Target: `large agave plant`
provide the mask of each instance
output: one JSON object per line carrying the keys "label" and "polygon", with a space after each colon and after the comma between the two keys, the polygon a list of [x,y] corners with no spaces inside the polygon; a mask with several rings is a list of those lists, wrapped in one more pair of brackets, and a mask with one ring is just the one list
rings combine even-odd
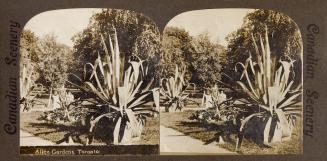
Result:
{"label": "large agave plant", "polygon": [[187,83],[184,77],[186,71],[185,66],[182,66],[181,70],[180,71],[178,67],[176,64],[175,71],[175,75],[174,77],[166,78],[161,79],[161,84],[160,93],[163,97],[164,107],[165,105],[165,111],[168,112],[171,108],[176,110],[180,110],[185,107],[185,104],[189,97],[189,95],[186,91],[187,87],[193,84]]}
{"label": "large agave plant", "polygon": [[[75,85],[86,92],[94,95],[96,100],[94,103],[98,107],[104,107],[108,110],[93,118],[90,122],[91,126],[89,130],[91,134],[93,133],[98,124],[101,119],[106,117],[113,121],[114,127],[113,135],[114,137],[113,144],[124,143],[129,143],[134,138],[140,138],[141,133],[144,125],[146,116],[147,116],[158,111],[156,110],[159,106],[158,96],[159,88],[153,88],[153,84],[154,80],[149,81],[145,81],[145,77],[149,69],[143,64],[146,63],[138,58],[138,61],[130,61],[125,65],[125,56],[120,53],[116,31],[114,32],[114,40],[113,42],[109,34],[109,49],[108,49],[103,36],[101,34],[101,41],[105,54],[103,58],[99,55],[94,64],[88,63],[84,67],[90,66],[92,71],[91,75],[87,80],[83,81],[81,85]],[[145,104],[152,101],[154,101],[157,107],[155,108],[143,106]]]}
{"label": "large agave plant", "polygon": [[[302,110],[302,106],[298,104],[302,92],[301,85],[297,86],[294,85],[293,68],[293,62],[295,61],[290,58],[280,59],[278,60],[271,54],[267,29],[266,27],[265,40],[260,37],[260,44],[261,48],[260,50],[253,35],[252,37],[255,49],[255,59],[250,55],[244,64],[240,62],[236,65],[240,65],[243,69],[242,75],[237,83],[247,98],[241,100],[246,104],[246,108],[251,108],[252,113],[243,120],[240,127],[240,133],[243,133],[249,121],[256,117],[263,118],[265,126],[263,133],[264,138],[262,142],[266,145],[276,142],[281,142],[282,140],[291,136],[295,118],[301,114]],[[242,135],[236,147],[237,149],[241,146]]]}

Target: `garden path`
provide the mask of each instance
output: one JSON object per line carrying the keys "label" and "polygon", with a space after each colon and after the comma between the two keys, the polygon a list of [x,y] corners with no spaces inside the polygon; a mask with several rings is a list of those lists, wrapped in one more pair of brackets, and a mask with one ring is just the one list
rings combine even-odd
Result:
{"label": "garden path", "polygon": [[52,142],[41,138],[33,135],[27,132],[20,130],[20,146],[52,146],[56,144]]}
{"label": "garden path", "polygon": [[201,141],[190,137],[182,133],[170,128],[160,125],[160,150],[161,154],[172,154],[177,152],[181,154],[184,153],[195,154],[199,155],[200,154],[206,155],[204,154],[237,154],[235,153],[227,150],[220,147],[216,145],[218,143],[214,142],[213,143],[206,145],[203,144],[205,143]]}

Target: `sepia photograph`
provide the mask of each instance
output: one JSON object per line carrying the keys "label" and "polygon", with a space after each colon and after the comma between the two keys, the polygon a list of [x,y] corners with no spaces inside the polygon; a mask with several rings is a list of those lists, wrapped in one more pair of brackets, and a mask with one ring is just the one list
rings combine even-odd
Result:
{"label": "sepia photograph", "polygon": [[34,16],[24,27],[21,36],[20,47],[20,154],[57,155],[95,155],[118,154],[159,154],[159,76],[158,72],[161,43],[160,32],[153,21],[142,14],[127,10],[113,9],[63,9],[44,12]]}
{"label": "sepia photograph", "polygon": [[302,98],[302,68],[303,46],[300,31],[295,22],[285,14],[271,10],[255,9],[211,9],[191,11],[179,14],[170,20],[162,33],[151,19],[134,11],[115,9],[64,9],[44,12],[33,17],[25,26],[21,34],[20,49],[20,154],[51,155],[159,154],[166,155],[185,155],[294,154],[302,154],[303,147],[302,120],[303,103]]}
{"label": "sepia photograph", "polygon": [[302,122],[303,103],[302,98],[302,64],[303,46],[300,31],[295,22],[285,14],[271,10],[253,9],[209,9],[184,12],[171,19],[164,29],[159,69],[160,77],[160,155],[230,155],[249,154],[253,155],[274,154],[302,154],[303,145]]}
{"label": "sepia photograph", "polygon": [[0,107],[1,139],[0,161],[37,161],[52,160],[69,161],[75,160],[118,161],[162,161],[166,160],[173,161],[225,161],[277,161],[323,161],[326,154],[324,150],[327,144],[325,123],[327,108],[323,108],[327,103],[327,89],[325,76],[327,43],[325,7],[327,1],[310,1],[309,6],[306,0],[275,1],[209,0],[148,1],[121,0],[95,1],[72,0],[56,1],[48,0],[20,3],[0,0],[3,7],[0,11],[0,51],[1,59],[0,68]]}

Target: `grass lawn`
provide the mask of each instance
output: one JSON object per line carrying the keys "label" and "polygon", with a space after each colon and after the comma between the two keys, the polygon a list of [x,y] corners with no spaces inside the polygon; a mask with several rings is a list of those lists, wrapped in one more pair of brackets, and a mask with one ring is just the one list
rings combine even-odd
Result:
{"label": "grass lawn", "polygon": [[[217,132],[217,126],[209,125],[203,125],[197,121],[189,120],[188,118],[195,110],[189,110],[185,109],[181,112],[169,112],[171,113],[161,112],[160,115],[160,124],[167,127],[172,128],[194,138],[198,139],[206,143],[210,143],[210,142],[214,141],[215,135]],[[253,142],[247,139],[243,140],[242,146],[239,152],[241,154],[302,154],[302,133],[300,127],[295,127],[291,140],[285,141],[282,143],[269,148],[267,147],[261,147]],[[233,139],[229,142],[224,143],[226,144],[218,145],[221,147],[233,151],[235,150],[235,146],[236,134]]]}
{"label": "grass lawn", "polygon": [[[21,112],[20,115],[20,126],[21,130],[28,132],[34,135],[53,142],[56,142],[65,138],[65,135],[72,132],[76,131],[76,126],[68,124],[56,124],[48,123],[37,119],[44,112],[38,111],[33,111],[29,112]],[[157,118],[149,118],[147,119],[147,123],[143,130],[141,138],[139,141],[133,142],[133,144],[140,145],[138,144],[154,145],[159,144],[159,117],[155,117]],[[107,145],[102,141],[97,139],[92,142],[97,145]],[[81,134],[81,140],[82,140],[86,138],[86,134]]]}

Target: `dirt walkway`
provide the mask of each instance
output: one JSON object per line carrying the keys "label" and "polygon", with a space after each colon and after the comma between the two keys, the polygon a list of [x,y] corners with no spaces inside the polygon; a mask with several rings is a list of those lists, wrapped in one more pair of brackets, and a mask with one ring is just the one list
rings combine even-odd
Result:
{"label": "dirt walkway", "polygon": [[204,142],[201,141],[190,137],[182,133],[170,128],[165,127],[161,125],[160,128],[160,153],[163,154],[176,154],[177,151],[179,154],[186,153],[193,155],[197,154],[236,154],[236,153],[228,151],[228,150],[218,147],[215,142],[204,146]]}
{"label": "dirt walkway", "polygon": [[39,137],[33,135],[27,132],[20,130],[20,146],[52,146],[56,144],[50,141],[46,140],[45,140]]}

